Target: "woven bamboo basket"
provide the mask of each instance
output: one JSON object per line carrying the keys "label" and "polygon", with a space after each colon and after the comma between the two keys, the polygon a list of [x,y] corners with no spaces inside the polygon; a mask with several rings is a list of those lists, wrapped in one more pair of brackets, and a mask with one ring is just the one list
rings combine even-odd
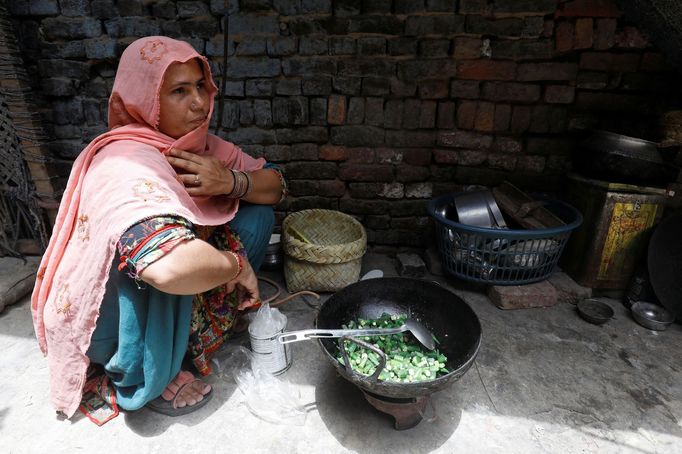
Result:
{"label": "woven bamboo basket", "polygon": [[285,278],[288,291],[292,293],[303,290],[320,291],[336,291],[350,284],[358,281],[361,267],[361,260],[366,250],[367,238],[363,226],[353,217],[334,210],[316,209],[309,209],[290,214],[284,220],[282,226],[283,249],[285,254],[284,265]]}

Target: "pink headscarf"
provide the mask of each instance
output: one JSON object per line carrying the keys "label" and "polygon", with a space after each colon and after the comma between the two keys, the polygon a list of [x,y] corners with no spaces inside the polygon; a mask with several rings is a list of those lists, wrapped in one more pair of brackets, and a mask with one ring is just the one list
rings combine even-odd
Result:
{"label": "pink headscarf", "polygon": [[[80,403],[89,360],[86,355],[97,320],[117,242],[126,229],[143,219],[168,214],[181,216],[198,225],[221,225],[233,219],[239,201],[225,197],[190,197],[164,156],[173,147],[199,154],[215,156],[231,168],[245,170],[261,169],[265,161],[251,158],[234,145],[208,133],[209,122],[214,106],[213,97],[217,91],[206,59],[198,54],[189,44],[165,37],[153,36],[140,39],[129,45],[121,57],[109,104],[109,131],[94,139],[81,153],[74,163],[60,206],[51,238],[41,262],[31,302],[34,327],[41,350],[48,358],[50,369],[51,400],[56,409],[71,417]],[[186,62],[195,58],[201,61],[210,98],[209,117],[201,126],[176,140],[158,131],[160,106],[159,93],[166,69],[173,62]]]}

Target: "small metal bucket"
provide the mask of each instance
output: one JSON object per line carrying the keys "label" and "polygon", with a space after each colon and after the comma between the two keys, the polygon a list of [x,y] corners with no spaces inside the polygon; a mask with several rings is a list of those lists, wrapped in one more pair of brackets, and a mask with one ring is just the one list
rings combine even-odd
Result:
{"label": "small metal bucket", "polygon": [[292,354],[289,344],[283,344],[278,340],[278,336],[284,332],[285,326],[274,335],[265,337],[260,336],[256,336],[249,330],[252,354],[253,368],[259,368],[273,375],[278,375],[288,370],[292,363]]}

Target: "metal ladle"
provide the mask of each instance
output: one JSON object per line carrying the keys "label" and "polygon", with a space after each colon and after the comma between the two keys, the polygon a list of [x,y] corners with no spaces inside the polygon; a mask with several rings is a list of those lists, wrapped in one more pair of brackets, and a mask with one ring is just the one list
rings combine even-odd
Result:
{"label": "metal ladle", "polygon": [[416,339],[429,350],[434,350],[435,344],[432,333],[421,323],[413,319],[407,319],[401,326],[394,328],[377,328],[355,329],[314,329],[285,332],[276,336],[280,343],[284,344],[316,338],[337,338],[345,336],[357,337],[360,336],[380,336],[396,334],[408,331],[413,334]]}

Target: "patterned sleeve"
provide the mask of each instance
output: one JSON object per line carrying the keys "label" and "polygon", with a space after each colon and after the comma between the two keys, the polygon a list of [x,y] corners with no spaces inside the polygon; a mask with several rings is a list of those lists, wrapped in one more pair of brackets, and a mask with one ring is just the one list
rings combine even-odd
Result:
{"label": "patterned sleeve", "polygon": [[287,197],[288,193],[288,185],[284,171],[281,167],[274,164],[268,162],[264,165],[263,169],[270,169],[277,172],[278,176],[280,180],[281,188],[281,195],[278,203],[283,201]]}
{"label": "patterned sleeve", "polygon": [[120,263],[117,270],[122,271],[127,268],[127,273],[131,278],[139,280],[139,274],[149,265],[172,250],[175,246],[183,241],[195,238],[194,227],[190,222],[180,216],[162,216],[143,220],[129,228],[118,241],[117,248],[120,255]]}

